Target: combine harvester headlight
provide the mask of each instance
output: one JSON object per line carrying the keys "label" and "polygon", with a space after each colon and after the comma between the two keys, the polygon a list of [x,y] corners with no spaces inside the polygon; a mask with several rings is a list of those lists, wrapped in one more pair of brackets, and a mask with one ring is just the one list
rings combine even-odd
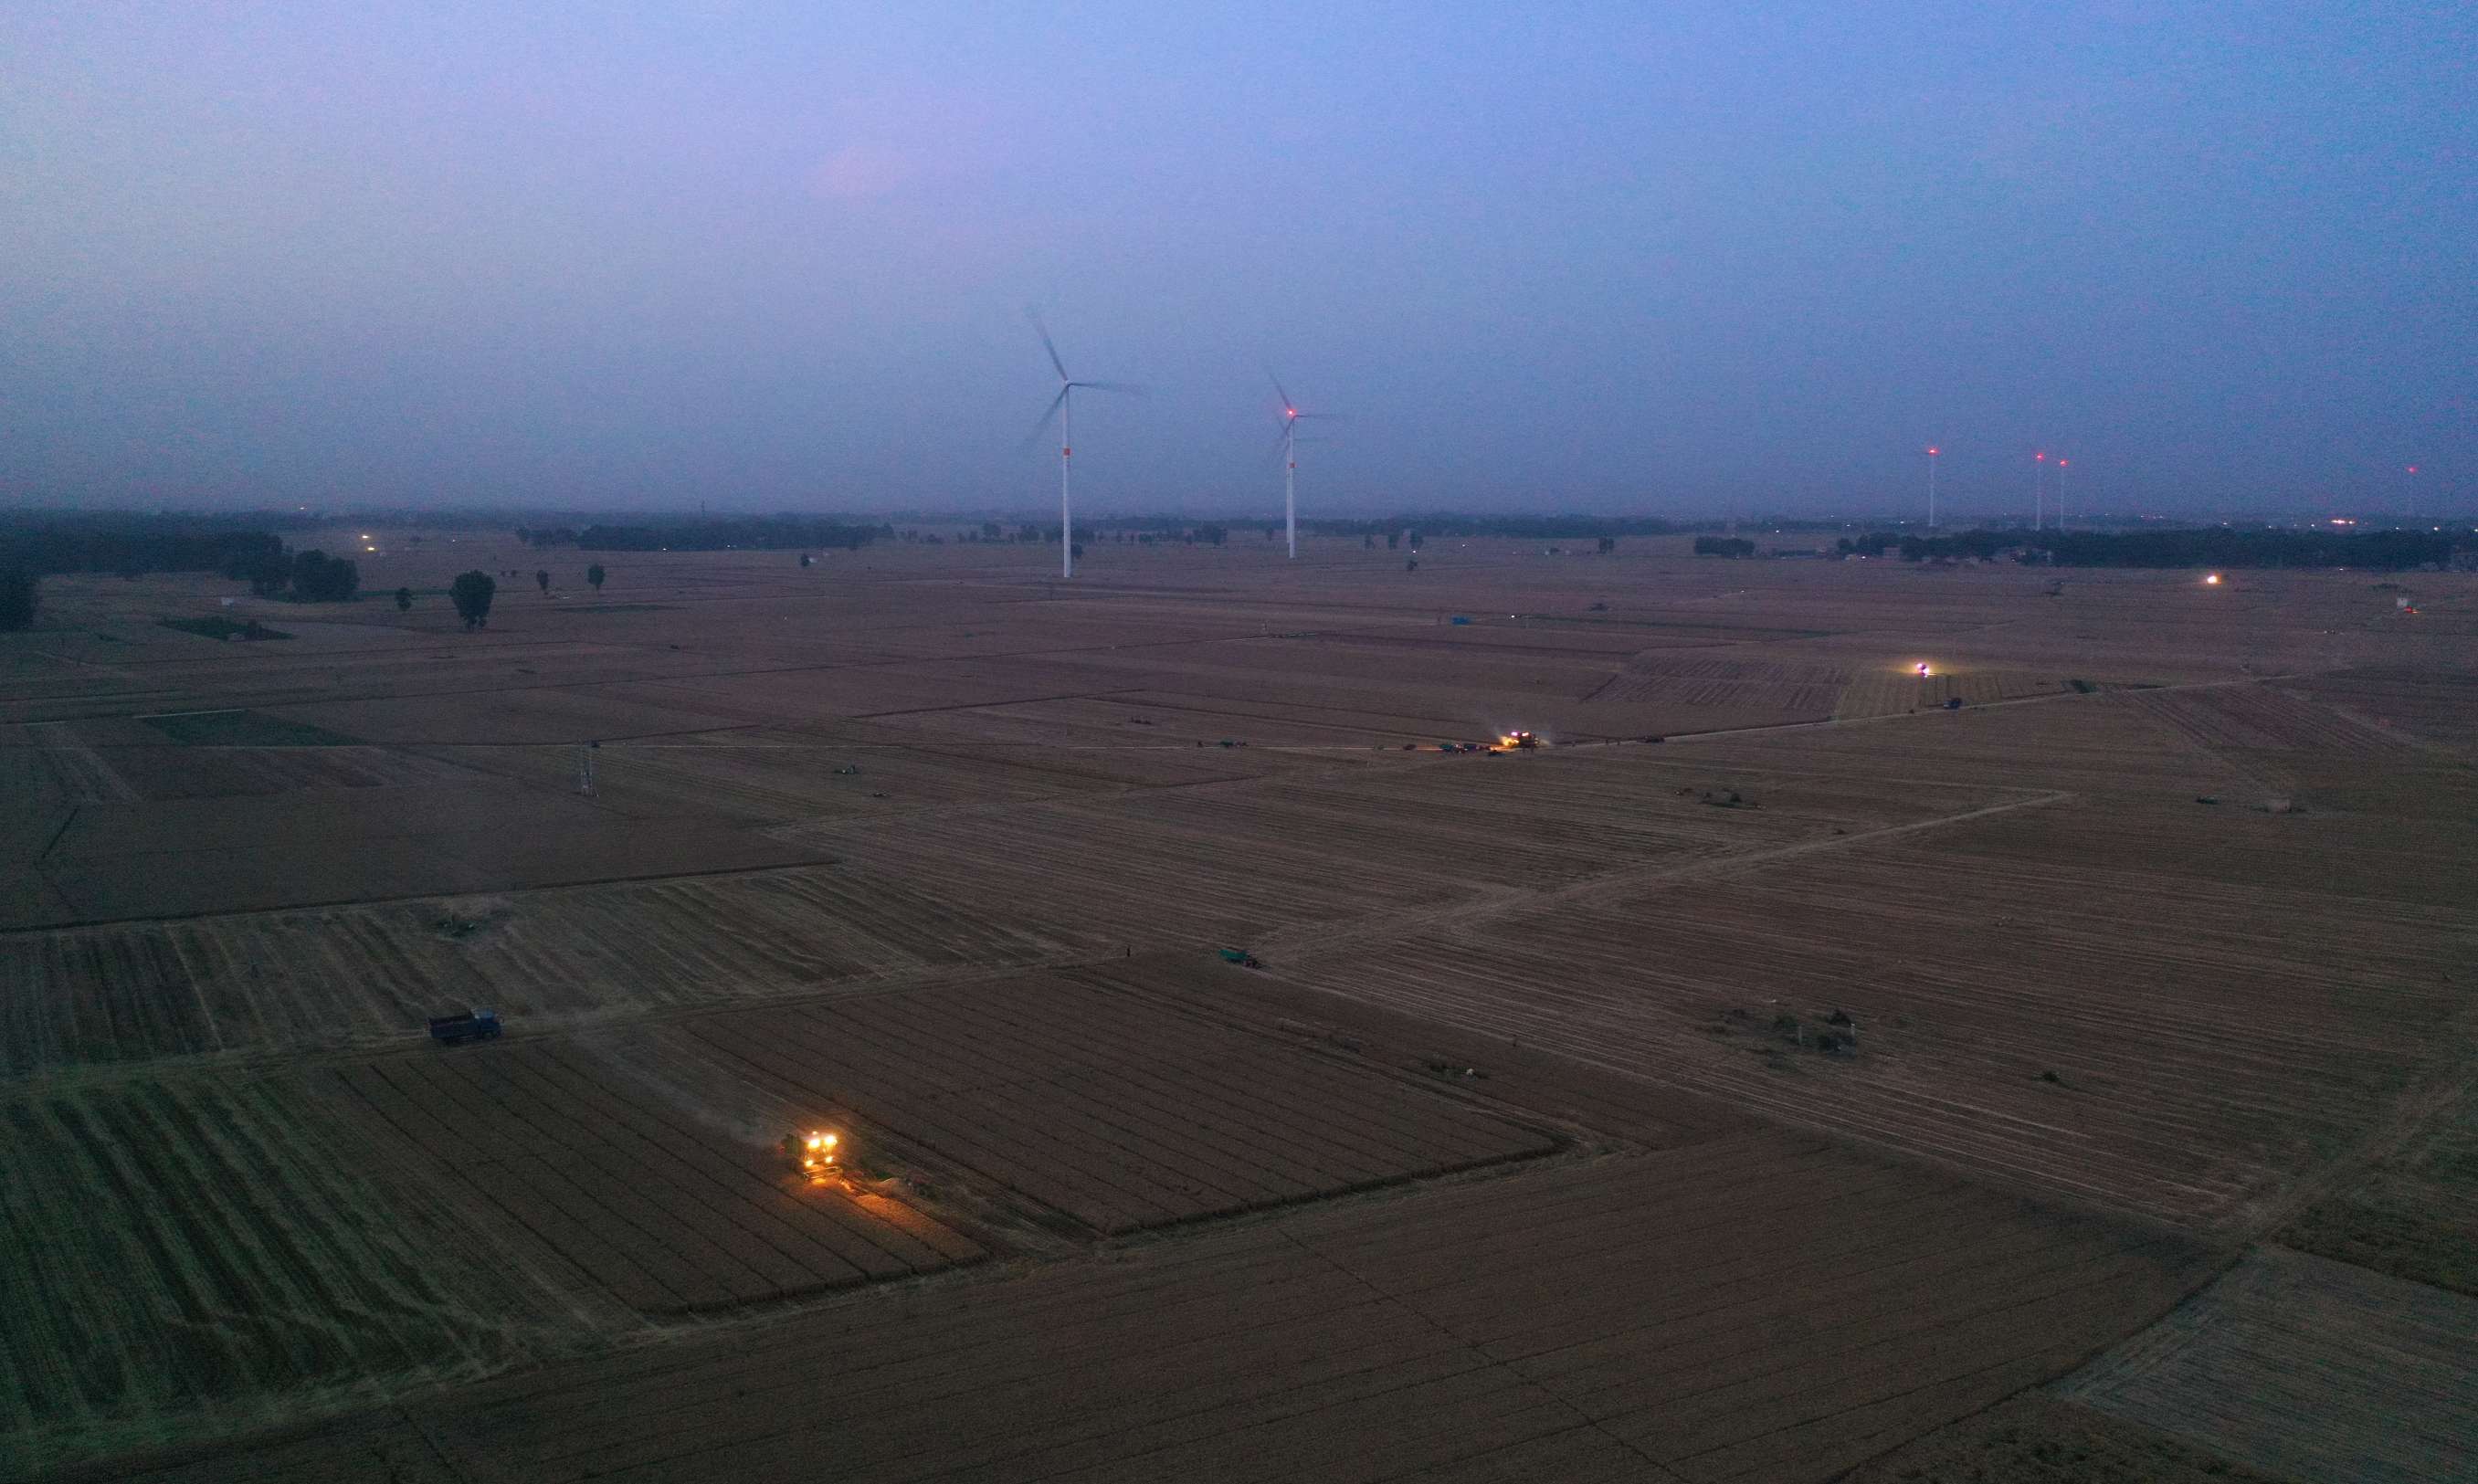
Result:
{"label": "combine harvester headlight", "polygon": [[824,1180],[839,1172],[840,1136],[834,1132],[819,1130],[802,1135],[787,1135],[782,1142],[783,1150],[794,1162],[801,1172],[813,1180]]}

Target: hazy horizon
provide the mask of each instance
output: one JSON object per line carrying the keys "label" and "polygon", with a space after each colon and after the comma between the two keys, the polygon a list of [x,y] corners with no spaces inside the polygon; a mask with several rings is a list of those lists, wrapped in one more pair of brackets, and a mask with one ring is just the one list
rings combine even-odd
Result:
{"label": "hazy horizon", "polygon": [[1279,508],[1273,369],[1306,407],[1351,415],[1300,451],[1303,516],[1445,509],[1665,516],[1901,512],[1923,501],[1928,442],[1952,516],[2029,515],[2035,448],[2068,456],[2071,508],[2172,515],[2466,509],[2478,465],[2478,16],[2405,6],[2216,16],[2138,8],[1822,7],[1792,18],[1722,7],[1444,8],[1187,15],[1129,5],[1026,13],[721,4],[602,12],[16,8],[0,20],[0,498],[16,505],[511,507],[620,511],[1054,510],[1056,452],[1021,447],[1056,384],[1023,310],[1038,303],[1075,375],[1149,383],[1151,396],[1077,401],[1078,510],[1239,516]]}

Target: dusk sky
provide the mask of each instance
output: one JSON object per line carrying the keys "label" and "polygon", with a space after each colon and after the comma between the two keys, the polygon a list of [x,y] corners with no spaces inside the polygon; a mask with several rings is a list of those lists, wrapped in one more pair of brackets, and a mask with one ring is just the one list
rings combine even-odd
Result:
{"label": "dusk sky", "polygon": [[1204,513],[1279,508],[1272,366],[1305,406],[1351,415],[1300,451],[1303,515],[1447,507],[1644,513],[1876,511],[1916,503],[1932,440],[1952,509],[2027,515],[2035,448],[2070,456],[2077,507],[2181,512],[2399,504],[2415,463],[2421,508],[2478,505],[2478,15],[2470,5],[1435,5],[1183,6],[20,4],[0,8],[0,498],[216,508],[336,501],[815,510],[1036,508],[1055,498],[1055,456],[1022,447],[1056,385],[1024,310],[1038,304],[1075,375],[1149,384],[1150,397],[1078,402],[1079,509]]}

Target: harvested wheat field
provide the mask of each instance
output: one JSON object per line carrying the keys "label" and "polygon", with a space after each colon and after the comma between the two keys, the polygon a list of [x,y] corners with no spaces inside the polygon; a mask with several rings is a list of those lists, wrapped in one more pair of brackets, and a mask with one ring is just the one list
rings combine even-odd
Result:
{"label": "harvested wheat field", "polygon": [[2467,1461],[2478,1445],[2478,1301],[2322,1259],[2269,1246],[2223,1277],[2158,1325],[2053,1388],[2059,1396],[2179,1437],[2221,1455],[2288,1476],[2334,1481],[2448,1481],[2468,1478]]}
{"label": "harvested wheat field", "polygon": [[[498,532],[433,530],[370,555],[365,586],[420,597],[295,608],[214,577],[49,578],[42,624],[1,639],[0,979],[1,1475],[108,1479],[1478,1479],[2453,1478],[2478,1473],[2458,1341],[2468,1300],[2478,807],[2467,749],[2478,578],[2421,573],[2415,615],[2359,573],[2270,572],[2207,590],[2188,572],[1693,558],[1682,537],[1593,553],[1490,540],[1430,541],[1418,571],[1357,541],[1101,544],[1071,585],[1037,543],[887,541],[799,567],[789,551],[536,553]],[[459,568],[557,566],[466,632],[439,594]],[[226,643],[157,621],[231,614],[295,637]],[[426,1019],[494,1009],[504,1037],[440,1045]],[[779,1141],[826,1130],[840,1162],[804,1172]]]}

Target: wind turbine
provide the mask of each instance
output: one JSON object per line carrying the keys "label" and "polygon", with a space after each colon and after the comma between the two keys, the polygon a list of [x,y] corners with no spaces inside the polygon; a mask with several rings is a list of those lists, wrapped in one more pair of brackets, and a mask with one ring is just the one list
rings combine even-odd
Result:
{"label": "wind turbine", "polygon": [[1932,532],[1936,527],[1936,462],[1940,454],[1940,445],[1931,444],[1925,448],[1928,464],[1928,526]]}
{"label": "wind turbine", "polygon": [[1269,368],[1268,375],[1282,402],[1282,433],[1285,477],[1285,535],[1288,559],[1296,559],[1296,513],[1295,494],[1297,422],[1302,418],[1332,419],[1336,415],[1302,412]]}
{"label": "wind turbine", "polygon": [[1062,577],[1073,578],[1074,549],[1070,479],[1072,453],[1072,393],[1075,389],[1142,395],[1142,388],[1133,385],[1095,381],[1077,381],[1071,378],[1037,312],[1028,308],[1026,312],[1061,383],[1059,392],[1027,437],[1026,443],[1038,439],[1055,417],[1060,431],[1060,445]]}

